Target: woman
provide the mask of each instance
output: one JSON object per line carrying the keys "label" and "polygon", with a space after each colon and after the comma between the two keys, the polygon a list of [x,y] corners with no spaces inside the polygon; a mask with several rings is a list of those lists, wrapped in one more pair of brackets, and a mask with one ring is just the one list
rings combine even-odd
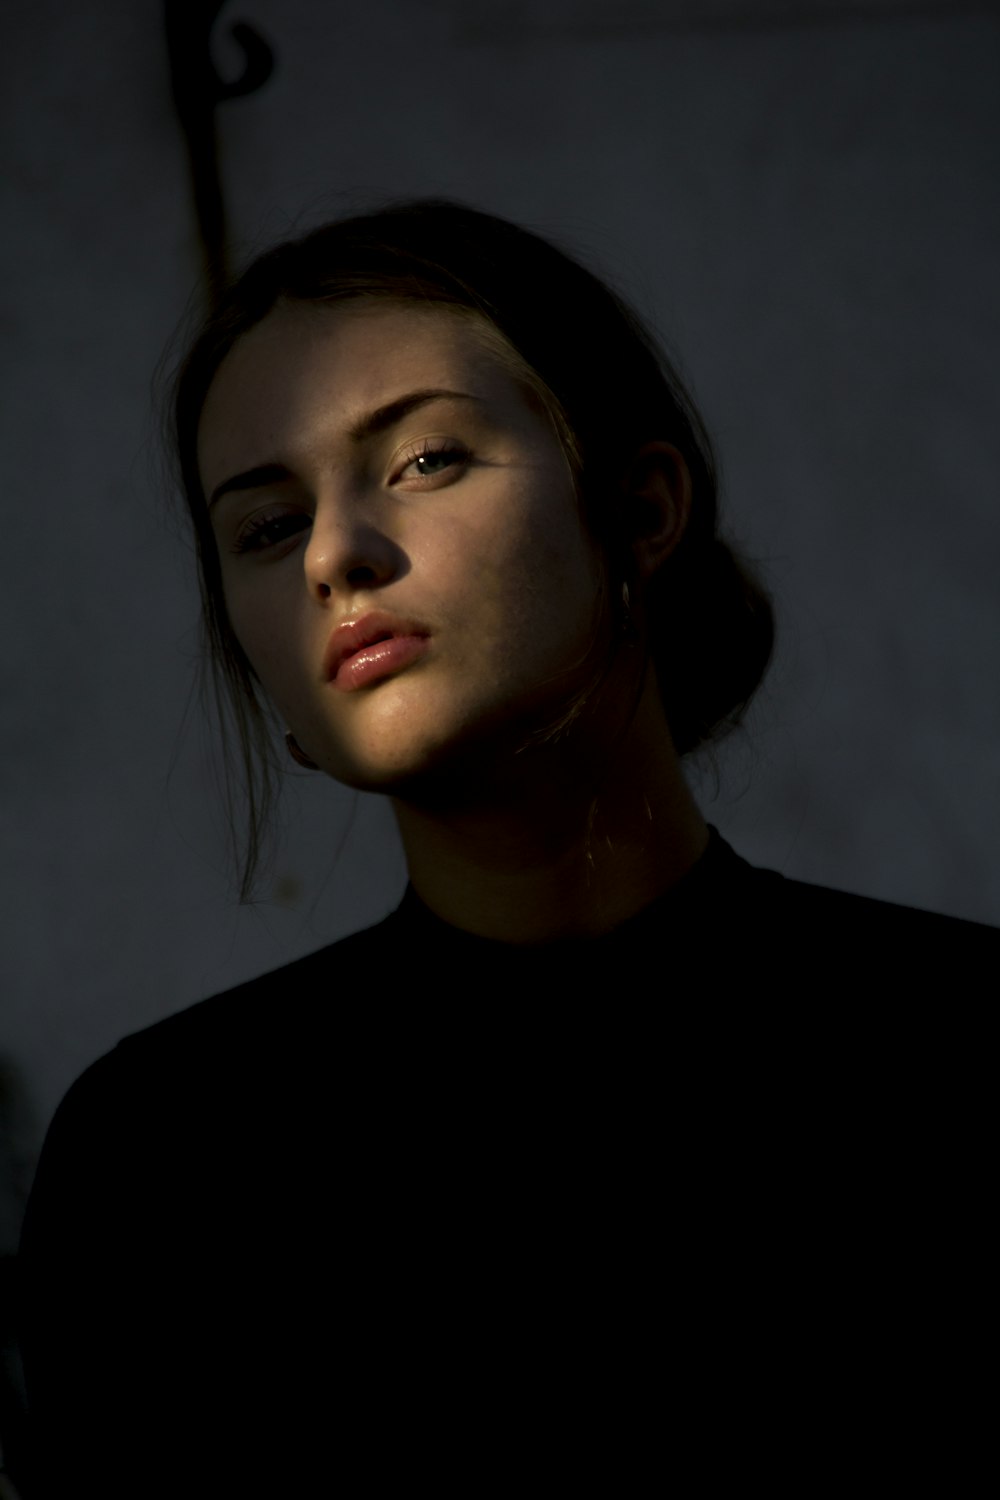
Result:
{"label": "woman", "polygon": [[269,704],[299,765],[393,799],[411,880],[400,909],[381,924],[128,1038],[73,1086],[50,1131],[24,1233],[25,1361],[36,1432],[37,1494],[180,1495],[375,1493],[420,1478],[449,1493],[587,1483],[626,1492],[694,1458],[731,1479],[755,1450],[772,1471],[804,1452],[849,1469],[872,1436],[893,1453],[926,1408],[947,1415],[958,1343],[928,1285],[928,1257],[944,1251],[922,1217],[928,1202],[964,1235],[963,1168],[939,1158],[944,1121],[914,1082],[957,1066],[961,1039],[913,997],[998,953],[993,930],[797,883],[747,865],[705,822],[686,785],[680,759],[738,723],[772,652],[772,609],[747,568],[720,537],[710,444],[679,382],[623,301],[570,257],[516,226],[451,202],[410,202],[326,227],[262,256],[229,290],[179,370],[173,407],[177,455],[198,543],[208,633],[239,733],[253,813],[245,891],[268,799]]}

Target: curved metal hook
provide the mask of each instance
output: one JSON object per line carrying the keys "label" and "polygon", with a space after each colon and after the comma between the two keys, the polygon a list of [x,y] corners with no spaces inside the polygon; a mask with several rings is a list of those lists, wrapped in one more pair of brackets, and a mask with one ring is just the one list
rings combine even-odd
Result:
{"label": "curved metal hook", "polygon": [[273,73],[275,60],[270,46],[250,25],[236,21],[229,31],[243,53],[244,67],[238,78],[228,83],[221,78],[210,54],[211,31],[226,0],[202,0],[202,4],[192,4],[192,0],[164,0],[164,13],[173,95],[177,114],[186,139],[194,200],[205,263],[205,273],[210,297],[214,300],[227,275],[227,244],[225,206],[218,168],[215,115],[220,102],[246,95],[261,87]]}
{"label": "curved metal hook", "polygon": [[230,34],[243,50],[245,62],[243,70],[237,79],[228,83],[221,80],[213,66],[217,82],[217,99],[222,100],[246,95],[260,88],[270,77],[274,68],[274,55],[267,41],[248,24],[236,21],[230,28]]}
{"label": "curved metal hook", "polygon": [[273,73],[275,61],[273,52],[267,41],[250,25],[237,21],[230,28],[230,34],[244,53],[244,66],[240,76],[230,83],[222,79],[211,57],[210,44],[211,33],[225,0],[209,0],[202,6],[192,6],[189,0],[165,0],[165,20],[174,97],[183,120],[212,108],[223,100],[246,95],[261,87]]}

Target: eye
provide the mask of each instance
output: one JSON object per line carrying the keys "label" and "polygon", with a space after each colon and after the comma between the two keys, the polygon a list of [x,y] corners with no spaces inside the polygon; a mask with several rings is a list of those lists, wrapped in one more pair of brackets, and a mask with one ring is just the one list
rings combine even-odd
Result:
{"label": "eye", "polygon": [[414,478],[434,479],[454,468],[464,467],[470,457],[469,451],[462,446],[448,440],[425,439],[403,455],[403,467],[396,473],[396,481],[404,478],[412,469]]}
{"label": "eye", "polygon": [[237,553],[268,550],[277,547],[311,525],[311,516],[302,512],[262,512],[249,518],[236,535],[231,550]]}

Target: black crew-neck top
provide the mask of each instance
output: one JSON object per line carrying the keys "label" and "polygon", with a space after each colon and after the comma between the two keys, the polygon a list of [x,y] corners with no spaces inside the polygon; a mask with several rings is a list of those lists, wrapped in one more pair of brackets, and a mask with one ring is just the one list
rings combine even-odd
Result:
{"label": "black crew-neck top", "polygon": [[384,922],[129,1036],[74,1083],[51,1125],[26,1218],[21,1259],[22,1341],[32,1425],[32,1456],[19,1479],[25,1500],[84,1495],[145,1500],[173,1497],[380,1495],[420,1485],[448,1495],[588,1488],[616,1494],[757,1480],[796,1496],[823,1483],[953,1476],[974,1450],[987,1201],[985,1058],[1000,939],[994,929],[803,884],[747,864],[713,829],[706,853],[674,889],[601,938],[515,947],[457,931],[430,913],[411,888]]}

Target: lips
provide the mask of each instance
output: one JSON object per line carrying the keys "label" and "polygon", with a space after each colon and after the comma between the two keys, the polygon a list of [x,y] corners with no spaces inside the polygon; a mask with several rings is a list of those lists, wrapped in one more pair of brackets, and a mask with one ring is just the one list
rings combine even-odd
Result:
{"label": "lips", "polygon": [[334,630],[324,654],[323,667],[325,678],[337,686],[348,690],[387,675],[422,654],[430,632],[418,622],[375,610],[355,621],[346,621]]}

